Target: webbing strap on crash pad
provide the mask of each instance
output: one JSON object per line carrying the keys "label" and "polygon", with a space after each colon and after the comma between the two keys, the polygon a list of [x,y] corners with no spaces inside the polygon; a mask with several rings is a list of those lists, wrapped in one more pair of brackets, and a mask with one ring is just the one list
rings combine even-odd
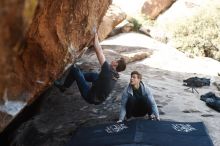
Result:
{"label": "webbing strap on crash pad", "polygon": [[137,119],[128,122],[120,123],[114,123],[99,125],[91,127],[84,127],[79,129],[73,136],[67,145],[68,146],[214,146],[208,134],[204,124],[201,122],[183,122],[161,121],[153,121],[141,119]]}

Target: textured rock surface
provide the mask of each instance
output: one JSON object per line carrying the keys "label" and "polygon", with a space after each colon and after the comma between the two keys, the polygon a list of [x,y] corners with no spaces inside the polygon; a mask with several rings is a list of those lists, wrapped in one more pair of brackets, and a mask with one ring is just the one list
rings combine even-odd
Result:
{"label": "textured rock surface", "polygon": [[176,1],[177,0],[146,0],[146,1],[143,6],[141,12],[147,16],[151,19],[155,19],[159,14],[167,9],[172,3]]}
{"label": "textured rock surface", "polygon": [[126,19],[126,13],[121,10],[118,6],[112,5],[111,5],[108,10],[101,23],[98,31],[99,39],[102,40],[107,37],[110,32],[115,28],[115,26],[122,22],[122,21]]}
{"label": "textured rock surface", "polygon": [[[82,49],[90,44],[94,36],[93,29],[99,26],[112,0],[97,0],[93,1],[85,0],[78,1],[74,0],[49,0],[39,1],[32,22],[29,26],[23,25],[28,22],[23,20],[23,12],[25,6],[25,2],[21,0],[11,1],[13,0],[2,0],[1,3],[0,19],[5,20],[0,22],[0,64],[2,68],[0,71],[0,107],[6,107],[6,101],[17,100],[25,102],[32,102],[43,91],[52,84],[53,81],[60,76],[70,63],[74,62]],[[3,102],[3,95],[5,100]]]}
{"label": "textured rock surface", "polygon": [[[93,38],[93,28],[98,27],[111,1],[95,1],[91,2],[87,0],[79,1],[72,1],[68,0],[60,1],[48,0],[46,1],[40,1],[36,11],[36,14],[31,25],[26,37],[27,39],[26,44],[21,53],[17,59],[16,68],[16,73],[19,75],[14,77],[17,78],[18,77],[21,89],[18,90],[20,96],[28,97],[32,97],[39,93],[47,86],[56,78],[60,75],[68,63],[72,63],[76,58],[79,54],[80,50],[89,45]],[[19,95],[16,92],[15,95]]]}
{"label": "textured rock surface", "polygon": [[1,17],[0,26],[0,67],[1,65],[0,74],[0,103],[2,102],[2,98],[5,90],[9,85],[10,87],[10,73],[12,72],[13,68],[13,63],[15,58],[14,54],[16,50],[14,50],[15,47],[22,37],[23,35],[24,24],[23,23],[22,13],[24,8],[24,0],[16,0],[18,1],[10,0],[3,0],[1,1],[0,2],[0,19]]}
{"label": "textured rock surface", "polygon": [[[0,73],[0,110],[3,107],[1,106],[6,107],[2,97],[6,97],[7,93],[7,88],[13,84],[13,82],[11,79],[11,75],[14,69],[14,63],[16,59],[17,49],[17,47],[23,36],[24,30],[23,32],[25,25],[24,26],[23,16],[23,12],[25,3],[24,0],[1,0],[0,3],[0,20],[1,18],[0,25],[0,68],[1,66]],[[0,132],[8,123],[12,118],[12,115],[10,115],[4,112],[5,111],[0,111]]]}
{"label": "textured rock surface", "polygon": [[127,1],[121,0],[113,0],[113,4],[114,4],[120,7],[128,16],[135,17],[141,14],[145,14],[147,16],[151,19],[155,19],[159,14],[167,9],[172,3],[176,1],[177,0],[137,0],[131,0]]}

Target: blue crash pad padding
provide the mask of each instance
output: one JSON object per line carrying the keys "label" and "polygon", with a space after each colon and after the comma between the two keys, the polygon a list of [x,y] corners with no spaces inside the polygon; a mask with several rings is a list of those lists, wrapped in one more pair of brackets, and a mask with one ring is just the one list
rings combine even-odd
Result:
{"label": "blue crash pad padding", "polygon": [[201,122],[183,122],[161,121],[153,121],[142,119],[137,119],[128,122],[120,123],[114,123],[99,125],[91,127],[84,127],[79,129],[73,136],[67,146],[214,146],[207,132],[205,125]]}

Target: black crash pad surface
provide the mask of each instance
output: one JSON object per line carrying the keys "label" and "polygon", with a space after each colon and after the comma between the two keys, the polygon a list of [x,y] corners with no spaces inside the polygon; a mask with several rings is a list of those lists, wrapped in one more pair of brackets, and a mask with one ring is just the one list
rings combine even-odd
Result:
{"label": "black crash pad surface", "polygon": [[207,132],[205,125],[201,122],[183,122],[161,121],[152,121],[141,119],[137,119],[128,122],[120,123],[113,123],[98,125],[91,127],[84,127],[79,129],[73,136],[67,146],[214,146]]}

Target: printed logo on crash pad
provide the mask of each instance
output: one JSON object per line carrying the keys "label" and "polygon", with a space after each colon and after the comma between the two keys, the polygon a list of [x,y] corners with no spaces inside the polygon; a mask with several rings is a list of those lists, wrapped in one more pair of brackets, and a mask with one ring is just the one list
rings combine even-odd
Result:
{"label": "printed logo on crash pad", "polygon": [[123,131],[123,130],[128,128],[125,124],[121,123],[122,124],[117,124],[111,125],[106,127],[105,130],[107,133],[117,133]]}
{"label": "printed logo on crash pad", "polygon": [[193,127],[189,124],[172,124],[172,128],[177,131],[182,132],[191,132],[197,130],[197,129]]}

